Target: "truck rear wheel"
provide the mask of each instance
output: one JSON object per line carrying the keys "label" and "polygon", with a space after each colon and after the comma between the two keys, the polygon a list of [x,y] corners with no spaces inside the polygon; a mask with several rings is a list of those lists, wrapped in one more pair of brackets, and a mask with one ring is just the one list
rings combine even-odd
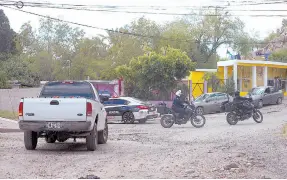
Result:
{"label": "truck rear wheel", "polygon": [[98,143],[98,134],[97,129],[97,125],[95,122],[93,130],[89,133],[91,134],[86,137],[86,142],[87,150],[90,151],[95,151]]}
{"label": "truck rear wheel", "polygon": [[108,139],[108,128],[107,121],[105,122],[105,126],[104,130],[98,132],[98,143],[101,144],[106,144],[106,143]]}
{"label": "truck rear wheel", "polygon": [[24,134],[24,140],[25,148],[28,150],[35,150],[37,145],[38,140],[38,136],[37,132],[31,131],[25,131]]}

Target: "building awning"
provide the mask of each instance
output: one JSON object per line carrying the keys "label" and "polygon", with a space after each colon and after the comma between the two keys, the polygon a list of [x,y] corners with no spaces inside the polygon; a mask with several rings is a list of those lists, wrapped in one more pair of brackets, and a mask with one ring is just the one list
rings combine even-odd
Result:
{"label": "building awning", "polygon": [[245,66],[265,66],[270,67],[283,68],[287,68],[287,63],[281,62],[269,61],[253,60],[230,60],[226,61],[221,61],[217,62],[217,65],[218,67],[223,66],[232,66],[236,64],[236,65]]}

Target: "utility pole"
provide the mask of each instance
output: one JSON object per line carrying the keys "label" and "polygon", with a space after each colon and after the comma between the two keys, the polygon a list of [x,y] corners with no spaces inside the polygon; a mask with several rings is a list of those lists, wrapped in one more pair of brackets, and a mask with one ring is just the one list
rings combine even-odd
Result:
{"label": "utility pole", "polygon": [[66,61],[69,63],[68,66],[69,67],[68,70],[68,75],[70,81],[71,79],[70,75],[71,69],[71,61],[69,60]]}

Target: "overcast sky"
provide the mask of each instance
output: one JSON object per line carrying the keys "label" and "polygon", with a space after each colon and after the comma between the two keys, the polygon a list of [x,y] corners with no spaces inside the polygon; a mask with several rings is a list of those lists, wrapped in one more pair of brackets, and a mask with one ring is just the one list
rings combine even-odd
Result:
{"label": "overcast sky", "polygon": [[[175,13],[189,13],[188,9],[177,6],[195,6],[218,5],[227,5],[227,0],[202,0],[198,1],[192,0],[80,0],[53,0],[45,1],[25,0],[29,2],[43,2],[73,4],[98,5],[134,6],[143,6],[145,7],[133,9],[129,8],[125,10],[130,11],[146,11],[150,12],[155,11],[148,6],[166,6],[165,10],[156,12]],[[114,28],[122,26],[137,18],[143,16],[143,14],[137,14],[109,12],[95,12],[68,10],[49,9],[39,8],[24,7],[23,10],[53,17],[61,19],[103,28]],[[261,37],[265,37],[270,32],[281,26],[282,17],[261,17],[239,16],[246,23],[246,31],[258,31]],[[17,32],[18,32],[22,24],[30,20],[34,28],[39,26],[39,17],[3,7],[5,13],[9,18],[11,27]],[[287,16],[287,12],[252,12],[248,11],[242,12],[237,12],[233,10],[273,9],[276,10],[287,10],[287,4],[285,1],[285,4],[241,6],[234,6],[233,2],[229,8],[233,11],[231,13],[235,15],[266,14],[282,14]],[[159,23],[162,23],[173,20],[174,16],[168,15],[145,14],[145,17],[152,19]],[[94,35],[105,33],[104,31],[88,28],[83,28],[86,32],[87,36],[96,36]],[[222,47],[219,52],[220,56],[225,56],[226,48]],[[263,2],[263,0],[250,0],[256,2]],[[272,2],[272,0],[265,0],[265,2]]]}

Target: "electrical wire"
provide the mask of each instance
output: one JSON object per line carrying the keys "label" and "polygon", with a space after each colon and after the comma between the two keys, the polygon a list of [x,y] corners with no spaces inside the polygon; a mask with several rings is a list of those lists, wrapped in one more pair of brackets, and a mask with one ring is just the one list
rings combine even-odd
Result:
{"label": "electrical wire", "polygon": [[[96,29],[119,34],[128,35],[138,37],[153,39],[157,39],[160,38],[164,40],[170,41],[183,42],[197,43],[204,44],[213,44],[213,42],[207,42],[209,41],[204,42],[200,42],[196,41],[193,39],[178,39],[168,38],[160,36],[146,35],[142,35],[142,34],[126,32],[118,30],[109,29],[93,26],[85,24],[78,23],[70,21],[63,20],[61,19],[43,15],[31,12],[13,8],[5,6],[3,6],[3,7],[11,9],[25,13],[36,16],[49,19],[56,21],[67,23],[84,27]],[[280,41],[268,43],[261,42],[243,43],[236,43],[231,41],[227,41],[226,44],[230,43],[237,44],[252,44],[256,45],[263,44],[263,45],[276,43],[281,42],[285,43],[287,41]]]}
{"label": "electrical wire", "polygon": [[[72,7],[65,7],[50,3],[34,3],[27,4],[28,2],[23,3],[21,1],[22,5],[21,7],[17,6],[18,8],[22,8],[23,6],[41,8],[61,9],[73,10],[86,11],[106,12],[114,13],[114,12],[118,13],[122,13],[141,14],[145,14],[164,15],[183,16],[190,16],[188,15],[197,16],[222,16],[222,14],[206,14],[186,13],[171,13],[157,12],[129,11],[108,10],[104,9],[86,9],[88,8],[83,9]],[[237,15],[233,14],[228,14],[227,12],[226,16],[232,16],[239,17],[237,16],[254,17],[287,17],[287,14],[274,14],[270,15],[262,14],[241,14]],[[245,12],[250,12],[254,11],[261,12],[287,12],[287,10],[271,10],[273,9],[267,10],[238,10],[232,9],[234,10],[226,10],[226,12],[232,11]],[[19,0],[18,2],[14,1],[8,1],[11,2],[19,3]],[[46,4],[54,5],[50,6]],[[203,10],[201,9],[196,9],[199,10]],[[77,5],[75,6],[79,6],[81,5]],[[81,6],[85,6],[87,5],[83,5]],[[45,4],[47,5],[42,5]],[[64,4],[67,5],[69,4]]]}
{"label": "electrical wire", "polygon": [[[224,8],[232,6],[238,6],[255,5],[274,4],[283,4],[287,2],[287,0],[268,0],[270,1],[258,2],[253,1],[254,3],[247,4],[243,3],[231,4],[229,3],[231,2],[237,2],[235,1],[222,1],[220,2],[225,2],[230,4],[226,5],[218,5],[198,6],[127,6],[107,5],[94,5],[74,4],[59,4],[55,3],[37,2],[24,1],[25,4],[30,5],[45,5],[47,6],[56,5],[64,7],[65,6],[79,7],[96,8],[107,8],[111,9],[130,8],[145,8],[152,9],[154,8],[159,9],[163,9],[168,7],[175,8],[196,8],[194,7],[200,8],[198,7],[205,8],[217,8],[221,7]],[[9,2],[18,2],[16,1],[6,0],[2,0],[2,1]],[[243,1],[246,2],[253,2],[251,1]]]}
{"label": "electrical wire", "polygon": [[[177,15],[182,16],[193,15],[197,15],[199,14],[191,13],[172,13],[156,12],[138,11],[124,11],[114,10],[96,9],[83,9],[70,7],[50,6],[44,6],[30,5],[26,5],[24,6],[31,7],[42,8],[61,9],[74,10],[87,11],[106,12],[114,12],[123,13],[142,14],[151,14],[170,15]],[[238,12],[287,12],[287,10],[279,9],[260,10],[238,10],[233,9],[231,10],[225,10],[229,12],[231,11]],[[262,15],[264,14],[258,15],[234,15],[230,14],[229,16],[269,16],[267,15]],[[205,9],[191,9],[193,10],[197,10],[202,11]],[[275,16],[287,16],[287,14],[285,15],[272,15]],[[201,16],[206,16],[204,15],[203,15]]]}

